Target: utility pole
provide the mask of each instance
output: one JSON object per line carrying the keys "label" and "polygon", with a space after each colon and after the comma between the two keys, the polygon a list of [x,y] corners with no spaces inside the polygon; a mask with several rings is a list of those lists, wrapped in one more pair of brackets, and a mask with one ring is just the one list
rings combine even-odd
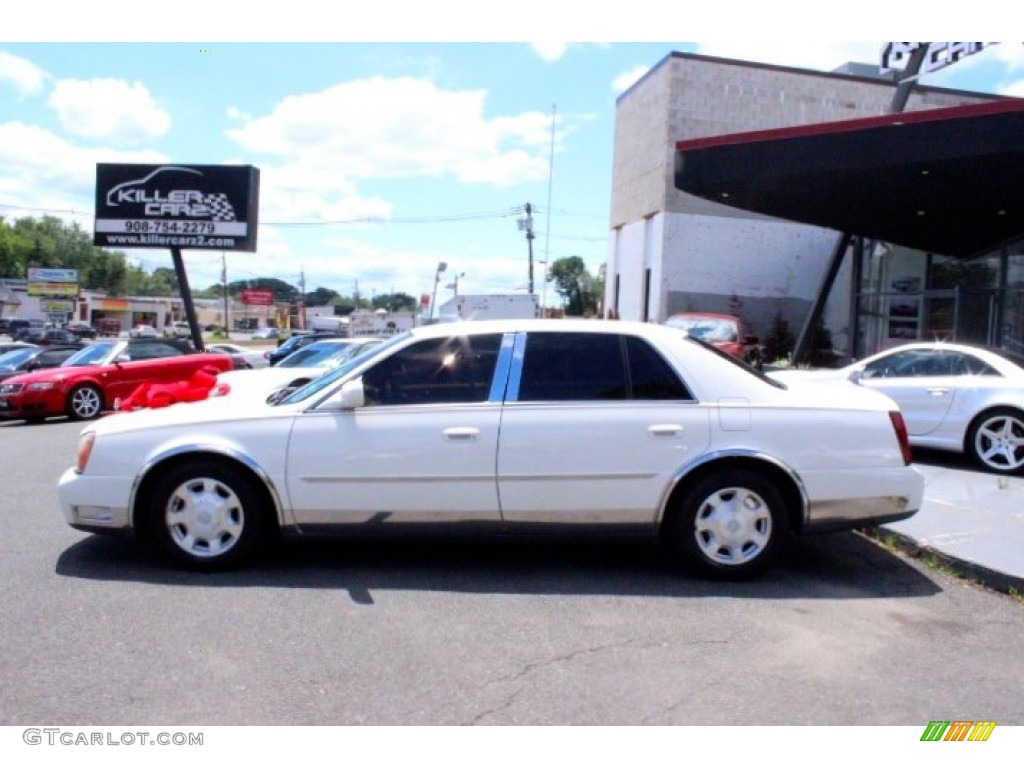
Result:
{"label": "utility pole", "polygon": [[529,260],[528,279],[528,292],[532,295],[534,292],[534,270],[533,247],[533,240],[535,236],[533,230],[532,206],[529,202],[525,204],[525,217],[518,220],[520,230],[526,232],[526,237],[528,245],[528,256]]}
{"label": "utility pole", "polygon": [[226,253],[222,250],[222,275],[223,291],[224,313],[224,331],[226,340],[230,338],[230,334],[229,330],[230,326],[228,313],[229,307],[229,303],[228,284],[226,266]]}

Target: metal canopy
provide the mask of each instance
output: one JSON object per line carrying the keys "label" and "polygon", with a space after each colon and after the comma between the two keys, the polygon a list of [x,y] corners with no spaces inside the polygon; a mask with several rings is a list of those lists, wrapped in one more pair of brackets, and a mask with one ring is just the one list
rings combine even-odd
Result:
{"label": "metal canopy", "polygon": [[1024,100],[1002,100],[969,106],[887,115],[881,117],[682,141],[676,144],[675,185],[679,190],[727,205],[780,218],[856,234],[930,252],[962,257],[976,256],[1024,234]]}

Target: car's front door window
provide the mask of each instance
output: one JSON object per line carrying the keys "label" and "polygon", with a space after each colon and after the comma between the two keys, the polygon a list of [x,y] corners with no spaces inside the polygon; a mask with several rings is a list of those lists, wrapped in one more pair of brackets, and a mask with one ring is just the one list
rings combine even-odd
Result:
{"label": "car's front door window", "polygon": [[413,344],[381,361],[362,376],[367,405],[384,406],[482,402],[488,399],[502,337],[499,333],[477,336],[430,339]]}

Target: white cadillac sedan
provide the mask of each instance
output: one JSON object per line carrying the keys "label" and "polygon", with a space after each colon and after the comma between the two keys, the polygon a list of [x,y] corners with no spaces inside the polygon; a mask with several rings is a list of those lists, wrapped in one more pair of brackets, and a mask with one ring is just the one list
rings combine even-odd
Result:
{"label": "white cadillac sedan", "polygon": [[155,551],[184,566],[212,570],[248,560],[279,534],[437,530],[438,526],[504,533],[557,531],[635,533],[660,537],[680,561],[719,577],[745,577],[771,562],[786,534],[860,527],[911,517],[922,502],[923,478],[912,466],[903,420],[890,398],[854,387],[838,402],[833,388],[802,387],[798,395],[716,349],[665,326],[602,321],[510,320],[432,325],[397,336],[274,403],[231,396],[109,416],[83,429],[76,464],[61,477],[58,494],[69,525],[90,532],[133,533]]}
{"label": "white cadillac sedan", "polygon": [[1024,467],[1024,372],[1019,358],[1006,352],[975,346],[942,342],[919,342],[899,346],[876,354],[842,369],[813,371],[797,369],[770,373],[777,380],[796,387],[802,382],[830,382],[844,386],[851,384],[884,393],[898,404],[904,417],[911,443],[915,446],[964,453],[986,470],[1004,474],[1020,472]]}

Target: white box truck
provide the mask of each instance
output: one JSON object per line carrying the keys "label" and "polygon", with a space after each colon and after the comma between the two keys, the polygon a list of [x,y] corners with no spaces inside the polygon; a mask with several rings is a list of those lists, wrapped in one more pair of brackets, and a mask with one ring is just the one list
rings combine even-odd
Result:
{"label": "white box truck", "polygon": [[533,294],[490,294],[486,295],[462,295],[454,297],[439,307],[439,322],[450,322],[463,320],[512,319],[534,318],[540,315],[538,297]]}

